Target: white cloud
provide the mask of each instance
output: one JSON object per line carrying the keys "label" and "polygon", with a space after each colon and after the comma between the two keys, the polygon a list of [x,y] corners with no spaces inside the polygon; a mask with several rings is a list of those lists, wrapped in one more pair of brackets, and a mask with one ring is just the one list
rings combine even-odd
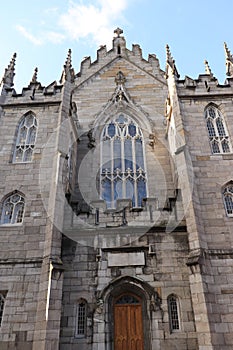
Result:
{"label": "white cloud", "polygon": [[40,33],[39,37],[36,36],[32,34],[24,27],[20,25],[17,25],[16,28],[22,35],[36,46],[45,44],[46,42],[50,42],[56,44],[61,43],[65,38],[66,37],[62,34],[57,32],[49,31]]}
{"label": "white cloud", "polygon": [[[16,28],[23,36],[35,45],[42,45],[49,42],[56,44],[63,42],[67,38],[75,40],[85,39],[98,45],[103,44],[110,44],[113,36],[113,30],[117,26],[120,19],[122,19],[124,10],[126,9],[130,0],[96,0],[91,3],[85,4],[81,0],[77,1],[70,1],[67,12],[59,16],[58,13],[59,8],[49,8],[43,12],[50,16],[50,25],[52,24],[56,31],[43,30],[39,31],[37,36],[32,33],[22,25],[17,25]],[[43,19],[39,22],[41,27],[45,27],[48,19]],[[41,29],[38,27],[37,31]]]}
{"label": "white cloud", "polygon": [[78,40],[85,38],[91,38],[96,44],[100,44],[108,42],[112,40],[113,33],[112,32],[113,27],[118,20],[122,17],[123,12],[127,6],[128,0],[97,0],[95,5],[90,4],[86,5],[79,3],[70,2],[68,10],[66,14],[61,15],[60,20],[60,25],[67,34],[67,35],[73,39]]}
{"label": "white cloud", "polygon": [[38,38],[32,34],[24,27],[20,25],[17,25],[16,28],[21,34],[31,42],[36,45],[41,45],[43,44],[43,40],[42,42],[41,38]]}
{"label": "white cloud", "polygon": [[55,44],[56,44],[60,43],[64,41],[65,37],[63,34],[57,32],[50,31],[48,32],[45,33],[44,41],[46,37],[46,40]]}

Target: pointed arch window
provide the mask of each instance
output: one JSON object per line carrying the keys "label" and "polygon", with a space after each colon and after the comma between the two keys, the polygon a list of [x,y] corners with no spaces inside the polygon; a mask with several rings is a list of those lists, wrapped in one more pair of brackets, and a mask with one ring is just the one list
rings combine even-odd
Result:
{"label": "pointed arch window", "polygon": [[32,156],[35,144],[36,137],[37,131],[37,120],[33,113],[27,113],[21,121],[19,125],[17,136],[14,153],[13,160],[15,162],[29,162],[32,160]]}
{"label": "pointed arch window", "polygon": [[226,213],[228,217],[233,217],[233,182],[231,183],[230,183],[226,186],[225,187],[223,191],[223,197]]}
{"label": "pointed arch window", "polygon": [[24,211],[25,204],[25,200],[23,196],[18,193],[14,193],[10,195],[3,201],[1,213],[1,224],[15,224],[22,223]]}
{"label": "pointed arch window", "polygon": [[0,326],[1,328],[3,317],[3,315],[5,303],[5,297],[1,292],[0,294]]}
{"label": "pointed arch window", "polygon": [[229,137],[227,131],[226,125],[225,125],[223,117],[219,110],[215,107],[215,106],[211,105],[206,108],[205,113],[205,117],[209,138],[209,140],[212,152],[214,154],[230,153],[231,151],[231,147]]}
{"label": "pointed arch window", "polygon": [[179,308],[178,297],[173,294],[171,295],[169,295],[167,299],[168,309],[169,319],[170,331],[172,332],[179,331],[180,329],[180,323]]}
{"label": "pointed arch window", "polygon": [[81,298],[78,303],[77,306],[76,321],[76,325],[75,336],[78,338],[82,338],[86,336],[86,332],[87,316],[87,302],[85,299]]}
{"label": "pointed arch window", "polygon": [[100,176],[101,190],[101,198],[105,200],[108,208],[115,208],[117,199],[131,199],[133,208],[141,207],[143,198],[145,198],[147,194],[146,185],[146,176],[144,156],[144,143],[142,131],[136,123],[129,117],[121,113],[111,120],[103,129],[101,141],[101,172]]}

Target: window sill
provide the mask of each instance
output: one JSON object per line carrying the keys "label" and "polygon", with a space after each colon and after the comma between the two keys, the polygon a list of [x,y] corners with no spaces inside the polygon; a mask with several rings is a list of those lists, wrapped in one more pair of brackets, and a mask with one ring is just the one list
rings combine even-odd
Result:
{"label": "window sill", "polygon": [[141,207],[134,207],[130,210],[133,212],[139,212],[143,211],[143,208]]}
{"label": "window sill", "polygon": [[22,226],[22,223],[16,223],[12,224],[8,223],[6,224],[0,224],[0,228],[3,227],[13,227]]}
{"label": "window sill", "polygon": [[29,161],[19,161],[21,162],[12,161],[11,164],[26,164],[34,162],[31,160]]}

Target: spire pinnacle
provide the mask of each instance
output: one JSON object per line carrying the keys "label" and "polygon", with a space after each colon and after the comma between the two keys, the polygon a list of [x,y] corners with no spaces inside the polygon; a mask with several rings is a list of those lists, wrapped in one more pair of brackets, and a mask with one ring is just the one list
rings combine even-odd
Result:
{"label": "spire pinnacle", "polygon": [[224,42],[224,46],[226,61],[226,75],[230,77],[233,77],[233,56],[227,46],[226,42]]}
{"label": "spire pinnacle", "polygon": [[166,71],[168,74],[168,65],[172,70],[173,75],[177,78],[179,78],[179,76],[175,63],[175,61],[172,56],[170,50],[168,43],[166,46],[166,59],[167,67]]}
{"label": "spire pinnacle", "polygon": [[35,69],[30,83],[33,84],[37,83],[37,78],[38,68],[36,67]]}
{"label": "spire pinnacle", "polygon": [[60,81],[62,84],[67,80],[70,80],[68,81],[72,82],[74,78],[74,71],[72,67],[71,50],[69,48],[66,60],[64,66],[62,74]]}
{"label": "spire pinnacle", "polygon": [[67,56],[64,66],[65,71],[67,69],[73,68],[72,67],[71,52],[71,49],[69,49],[68,52]]}
{"label": "spire pinnacle", "polygon": [[16,53],[14,53],[12,58],[8,66],[5,70],[5,72],[2,80],[3,88],[9,88],[13,87],[14,83],[13,81],[14,79],[15,73],[15,69]]}
{"label": "spire pinnacle", "polygon": [[212,75],[212,73],[207,60],[204,60],[205,67],[205,71],[207,75]]}

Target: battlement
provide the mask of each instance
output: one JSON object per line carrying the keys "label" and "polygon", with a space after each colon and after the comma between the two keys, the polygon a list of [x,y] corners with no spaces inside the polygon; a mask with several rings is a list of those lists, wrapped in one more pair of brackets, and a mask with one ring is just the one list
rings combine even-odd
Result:
{"label": "battlement", "polygon": [[132,44],[132,50],[126,49],[126,42],[124,37],[120,36],[123,32],[119,28],[114,32],[118,35],[113,39],[112,45],[112,49],[108,51],[105,45],[100,47],[97,51],[97,59],[91,63],[91,56],[85,57],[81,63],[80,70],[75,76],[75,85],[77,86],[81,84],[86,80],[97,74],[100,70],[107,69],[108,65],[114,61],[123,58],[132,63],[144,71],[160,80],[162,83],[167,84],[164,77],[165,73],[160,67],[159,61],[155,54],[148,54],[148,61],[142,57],[142,52],[141,47],[137,44]]}
{"label": "battlement", "polygon": [[28,87],[24,87],[21,92],[22,93],[18,93],[12,88],[4,88],[4,95],[0,97],[4,101],[4,105],[10,104],[14,105],[15,104],[21,104],[28,103],[26,104],[48,103],[49,101],[52,103],[57,103],[61,101],[61,94],[63,85],[58,85],[55,80],[54,82],[45,87],[39,83],[33,84],[35,83],[29,83]]}

